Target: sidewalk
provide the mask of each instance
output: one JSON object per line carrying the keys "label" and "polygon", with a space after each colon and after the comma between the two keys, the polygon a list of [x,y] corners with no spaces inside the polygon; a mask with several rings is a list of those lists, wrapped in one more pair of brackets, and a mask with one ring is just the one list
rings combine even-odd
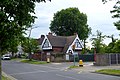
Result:
{"label": "sidewalk", "polygon": [[116,65],[106,66],[95,66],[94,67],[93,62],[84,62],[83,65],[83,67],[77,68],[73,70],[75,70],[87,72],[95,72],[96,70],[107,69],[119,69],[120,71],[120,65]]}

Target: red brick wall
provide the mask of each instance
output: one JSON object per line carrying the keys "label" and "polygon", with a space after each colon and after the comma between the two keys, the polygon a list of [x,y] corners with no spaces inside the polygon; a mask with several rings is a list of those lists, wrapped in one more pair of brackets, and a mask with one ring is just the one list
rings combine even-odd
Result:
{"label": "red brick wall", "polygon": [[56,52],[62,52],[63,50],[64,49],[59,47],[57,48],[53,48],[53,51]]}

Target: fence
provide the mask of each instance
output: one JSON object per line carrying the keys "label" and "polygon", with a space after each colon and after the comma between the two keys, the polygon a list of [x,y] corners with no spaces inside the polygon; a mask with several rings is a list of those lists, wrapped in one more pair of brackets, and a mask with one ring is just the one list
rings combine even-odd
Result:
{"label": "fence", "polygon": [[103,66],[110,65],[114,65],[112,64],[119,65],[120,63],[120,54],[110,53],[112,54],[96,54],[96,59],[95,63],[96,61],[95,65],[99,65]]}
{"label": "fence", "polygon": [[[90,61],[94,61],[94,54],[79,54],[81,55],[76,55],[75,57],[75,61],[83,60],[85,62]],[[72,55],[70,55],[70,61],[73,61],[74,60],[74,56]]]}

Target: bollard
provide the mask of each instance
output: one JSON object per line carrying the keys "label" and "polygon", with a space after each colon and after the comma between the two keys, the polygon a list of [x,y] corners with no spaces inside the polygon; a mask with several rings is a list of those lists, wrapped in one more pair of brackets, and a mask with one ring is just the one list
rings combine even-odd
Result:
{"label": "bollard", "polygon": [[50,63],[50,58],[47,58],[47,63]]}
{"label": "bollard", "polygon": [[83,67],[83,61],[81,60],[79,60],[79,66],[82,67]]}

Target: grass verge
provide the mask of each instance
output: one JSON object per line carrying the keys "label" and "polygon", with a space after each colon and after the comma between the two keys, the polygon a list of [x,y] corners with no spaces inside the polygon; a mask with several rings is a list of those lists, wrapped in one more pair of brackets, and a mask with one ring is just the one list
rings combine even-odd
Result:
{"label": "grass verge", "polygon": [[21,60],[20,62],[32,64],[47,64],[47,62],[46,61],[42,61],[32,60],[33,61],[27,60]]}
{"label": "grass verge", "polygon": [[67,69],[79,68],[81,67],[77,66],[71,65],[73,66],[71,66]]}
{"label": "grass verge", "polygon": [[2,80],[12,80],[8,78],[2,75]]}
{"label": "grass verge", "polygon": [[120,70],[112,69],[101,69],[103,70],[99,70],[95,71],[95,72],[103,74],[111,75],[120,76]]}

